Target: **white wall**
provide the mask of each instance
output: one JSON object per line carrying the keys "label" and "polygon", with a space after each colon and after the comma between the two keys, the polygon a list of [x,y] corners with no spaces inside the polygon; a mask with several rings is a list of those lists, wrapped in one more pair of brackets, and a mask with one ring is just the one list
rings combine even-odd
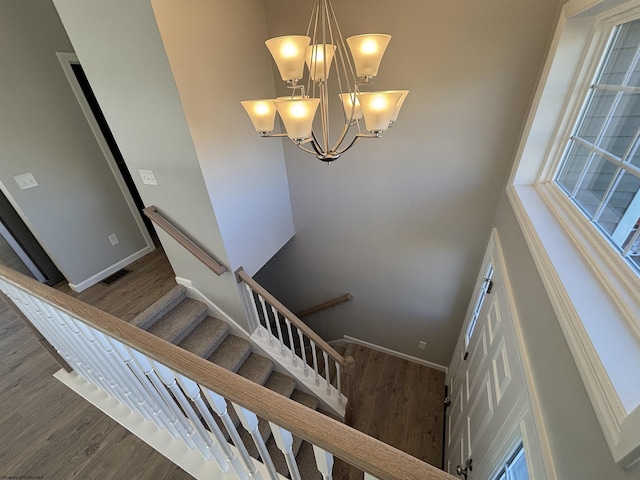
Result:
{"label": "white wall", "polygon": [[569,479],[596,480],[623,480],[640,479],[640,467],[630,470],[625,470],[614,462],[608,446],[566,341],[516,219],[507,198],[503,194],[493,221],[498,230],[508,271],[520,327],[526,348],[525,356],[533,375],[536,395],[541,408],[543,424],[548,436],[550,453],[558,480]]}
{"label": "white wall", "polygon": [[[346,334],[444,365],[448,364],[469,300],[499,194],[503,186],[561,0],[459,0],[452,2],[354,0],[334,2],[344,36],[374,31],[393,35],[374,85],[376,89],[407,88],[411,90],[396,125],[378,140],[365,140],[329,167],[285,144],[285,151],[296,236],[256,277],[294,310],[302,309],[348,291],[353,293],[354,301],[308,319],[308,323],[329,341]],[[292,0],[264,0],[269,36],[305,32],[309,14],[309,3]],[[417,348],[419,339],[427,342],[426,352]]]}
{"label": "white wall", "polygon": [[[51,1],[24,2],[0,0],[0,186],[49,255],[71,284],[80,285],[98,275],[123,260],[145,251],[148,247],[86,120],[56,57],[56,51],[71,52],[72,48]],[[40,186],[21,191],[13,177],[27,172],[32,172]],[[121,243],[112,247],[107,236],[116,233]]]}
{"label": "white wall", "polygon": [[224,0],[198,1],[151,0],[200,164],[232,270],[242,266],[249,275],[253,275],[293,236],[294,231],[282,145],[280,141],[259,139],[241,105],[240,100],[275,97],[271,66],[263,41],[267,38],[262,0]]}
{"label": "white wall", "polygon": [[[55,0],[55,5],[128,166],[145,205],[154,205],[174,223],[224,264],[229,265],[229,261],[203,177],[201,169],[158,29],[152,8],[148,0],[109,1],[95,0]],[[233,273],[227,272],[218,278],[174,241],[158,229],[162,244],[177,276],[192,280],[195,287],[207,295],[230,316],[241,322],[245,315]],[[153,170],[158,186],[143,185],[138,174],[138,169]]]}

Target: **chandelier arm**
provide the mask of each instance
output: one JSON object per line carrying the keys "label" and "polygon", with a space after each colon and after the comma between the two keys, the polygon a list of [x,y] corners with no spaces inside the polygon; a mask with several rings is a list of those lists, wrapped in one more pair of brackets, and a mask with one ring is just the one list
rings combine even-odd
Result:
{"label": "chandelier arm", "polygon": [[277,133],[279,134],[266,133],[264,134],[260,133],[260,137],[267,138],[274,138],[281,137],[285,137],[288,135],[285,133]]}
{"label": "chandelier arm", "polygon": [[339,155],[341,155],[348,150],[357,143],[363,138],[381,138],[379,134],[357,134],[348,146],[341,150],[335,152]]}
{"label": "chandelier arm", "polygon": [[314,150],[309,149],[304,147],[303,143],[299,143],[295,141],[290,139],[291,142],[297,147],[307,153],[314,155],[321,155],[322,153],[318,151],[316,147],[314,142],[310,142],[314,148]]}
{"label": "chandelier arm", "polygon": [[311,18],[310,16],[309,22],[306,33],[306,36],[310,37],[311,29],[314,18],[317,18],[317,14],[316,12],[319,7],[319,1],[321,0],[315,0],[312,9]]}
{"label": "chandelier arm", "polygon": [[[331,151],[341,153],[339,149],[345,138],[348,131],[349,131],[350,123],[345,122],[340,135],[331,150]],[[348,148],[346,149],[350,148],[351,144]]]}
{"label": "chandelier arm", "polygon": [[[328,5],[330,9],[330,13],[337,30],[338,37],[340,40],[341,45],[341,49],[346,57],[347,47],[336,16],[334,8],[331,2],[329,0]],[[349,67],[349,72],[346,72],[345,71],[345,75],[348,79],[350,73],[350,75],[354,85],[357,85],[357,77],[355,73],[355,68],[347,55],[347,62],[346,62]]]}

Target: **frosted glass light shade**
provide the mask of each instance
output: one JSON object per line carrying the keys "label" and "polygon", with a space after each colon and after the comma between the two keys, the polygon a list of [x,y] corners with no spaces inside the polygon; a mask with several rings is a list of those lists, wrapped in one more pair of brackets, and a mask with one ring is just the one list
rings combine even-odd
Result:
{"label": "frosted glass light shade", "polygon": [[374,77],[376,76],[384,53],[392,36],[385,34],[364,34],[350,37],[346,39],[350,49],[355,66],[357,76],[362,77],[369,76]]}
{"label": "frosted glass light shade", "polygon": [[256,100],[242,101],[241,104],[244,107],[252,122],[256,131],[262,133],[267,133],[273,131],[274,127],[274,122],[276,111],[274,100],[268,99],[264,100]]}
{"label": "frosted glass light shade", "polygon": [[306,53],[306,63],[309,69],[311,78],[313,80],[325,80],[325,60],[326,62],[326,76],[328,76],[330,71],[336,47],[335,45],[327,44],[315,44],[309,46]]}
{"label": "frosted glass light shade", "polygon": [[402,91],[382,91],[380,92],[361,92],[358,97],[365,122],[366,130],[370,132],[381,132],[387,130],[396,106],[402,95]]}
{"label": "frosted glass light shade", "polygon": [[391,118],[390,122],[393,123],[397,120],[400,110],[409,92],[409,90],[397,90],[391,92],[400,92],[403,94],[402,95],[397,103]]}
{"label": "frosted glass light shade", "polygon": [[[351,121],[358,120],[362,119],[362,112],[359,101],[357,96],[353,93],[342,93],[344,94],[339,94],[343,107],[345,113],[346,119]],[[355,95],[355,109],[354,109],[352,100]]]}
{"label": "frosted glass light shade", "polygon": [[284,124],[288,137],[295,141],[307,140],[311,135],[313,120],[320,101],[318,98],[306,98],[304,99],[279,99],[275,101],[276,108]]}
{"label": "frosted glass light shade", "polygon": [[299,79],[303,78],[305,57],[311,39],[307,36],[285,36],[268,39],[265,43],[271,54],[279,70],[282,80],[287,81],[295,79]]}

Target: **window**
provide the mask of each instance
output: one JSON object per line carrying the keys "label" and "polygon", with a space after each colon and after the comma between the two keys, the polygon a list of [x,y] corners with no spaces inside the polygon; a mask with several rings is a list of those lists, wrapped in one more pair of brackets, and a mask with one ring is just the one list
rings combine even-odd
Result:
{"label": "window", "polygon": [[581,376],[614,459],[621,466],[630,467],[640,460],[640,382],[629,382],[631,372],[640,371],[640,284],[638,248],[639,240],[640,130],[640,0],[569,0],[563,7],[560,17],[523,132],[507,190],[509,200]]}
{"label": "window", "polygon": [[640,260],[640,167],[640,19],[616,27],[595,79],[589,90],[580,116],[569,141],[558,171],[555,181],[613,246],[639,272]]}
{"label": "window", "polygon": [[529,477],[523,445],[521,442],[516,451],[506,463],[495,478],[495,480],[529,480]]}
{"label": "window", "polygon": [[465,348],[469,346],[477,321],[479,315],[483,305],[485,297],[491,290],[493,274],[493,265],[490,263],[487,268],[477,298],[467,329],[465,337]]}

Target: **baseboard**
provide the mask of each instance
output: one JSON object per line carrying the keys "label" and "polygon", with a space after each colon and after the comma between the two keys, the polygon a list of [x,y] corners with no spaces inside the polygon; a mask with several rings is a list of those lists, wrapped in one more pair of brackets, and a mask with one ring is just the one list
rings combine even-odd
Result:
{"label": "baseboard", "polygon": [[415,357],[380,346],[369,342],[345,335],[343,338],[345,341],[367,347],[387,354],[393,356],[438,370],[442,371],[446,373],[448,368],[439,364]]}
{"label": "baseboard", "polygon": [[69,282],[69,287],[74,291],[78,293],[96,284],[105,278],[122,269],[151,252],[156,248],[152,245],[147,245],[147,246],[113,265],[110,266],[95,274],[82,282],[75,284]]}

